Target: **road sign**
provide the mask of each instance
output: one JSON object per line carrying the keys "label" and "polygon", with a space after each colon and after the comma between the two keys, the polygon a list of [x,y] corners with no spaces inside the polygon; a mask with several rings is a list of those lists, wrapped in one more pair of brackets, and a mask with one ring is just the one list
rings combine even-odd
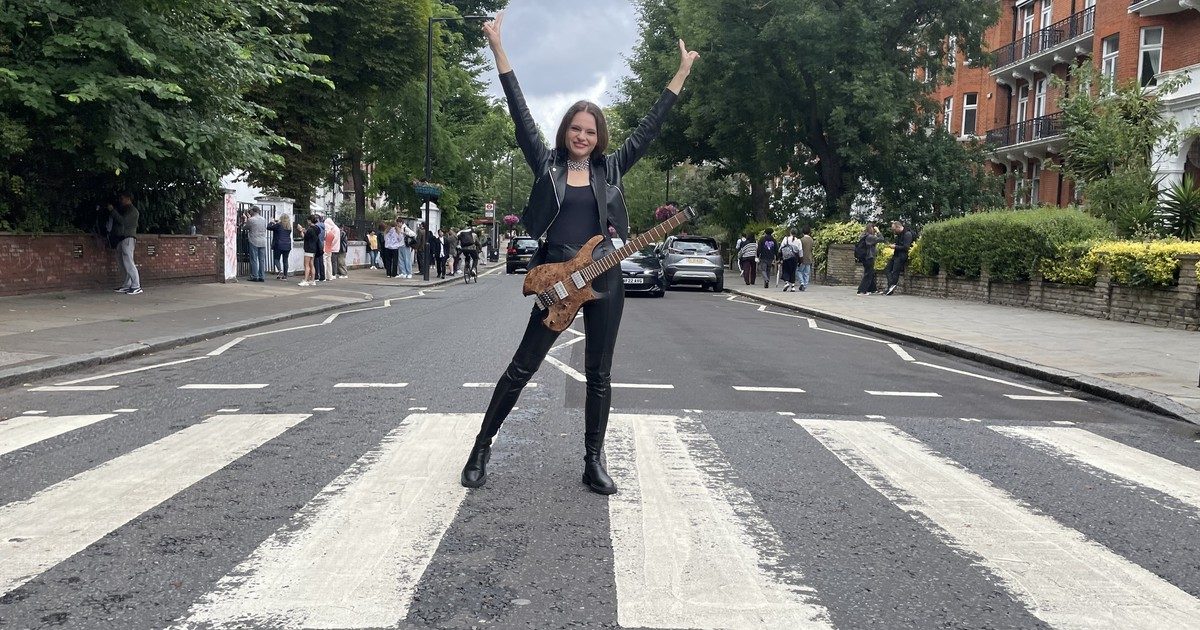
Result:
{"label": "road sign", "polygon": [[490,202],[485,204],[485,211],[484,216],[490,218],[494,218],[495,214],[495,204]]}

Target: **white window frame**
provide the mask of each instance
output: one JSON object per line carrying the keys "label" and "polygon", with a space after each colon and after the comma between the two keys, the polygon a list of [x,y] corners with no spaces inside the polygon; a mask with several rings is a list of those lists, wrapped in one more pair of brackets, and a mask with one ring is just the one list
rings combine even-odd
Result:
{"label": "white window frame", "polygon": [[[1146,57],[1148,53],[1156,56],[1157,60],[1156,64],[1159,72],[1162,70],[1162,60],[1164,29],[1160,26],[1155,27],[1144,27],[1140,29],[1139,44],[1138,82],[1143,87],[1152,87],[1157,85],[1157,73],[1151,76],[1148,81],[1143,82],[1143,74]],[[1146,44],[1146,33],[1158,31],[1158,44]]]}
{"label": "white window frame", "polygon": [[[978,128],[978,93],[968,93],[963,95],[963,113],[960,127],[961,137],[965,137],[969,136],[974,137]],[[968,134],[966,123],[968,112],[971,112],[974,123]],[[968,97],[975,97],[975,103],[968,103]]]}
{"label": "white window frame", "polygon": [[1039,161],[1031,161],[1028,171],[1029,173],[1029,183],[1028,187],[1029,193],[1028,205],[1032,206],[1036,206],[1040,204],[1040,179],[1042,171],[1041,166]]}
{"label": "white window frame", "polygon": [[1119,57],[1119,33],[1102,39],[1102,47],[1101,76],[1105,84],[1103,88],[1105,94],[1111,94],[1114,90],[1117,78],[1117,65]]}
{"label": "white window frame", "polygon": [[1034,28],[1035,24],[1036,14],[1033,8],[1033,2],[1020,9],[1021,13],[1022,35],[1022,47],[1023,45],[1022,57],[1030,55],[1032,42],[1031,36],[1036,29]]}
{"label": "white window frame", "polygon": [[1052,0],[1043,0],[1040,15],[1040,28],[1044,29],[1050,26],[1053,22],[1053,15]]}
{"label": "white window frame", "polygon": [[943,105],[944,128],[948,133],[952,133],[952,128],[953,106],[954,100],[953,96],[945,97]]}

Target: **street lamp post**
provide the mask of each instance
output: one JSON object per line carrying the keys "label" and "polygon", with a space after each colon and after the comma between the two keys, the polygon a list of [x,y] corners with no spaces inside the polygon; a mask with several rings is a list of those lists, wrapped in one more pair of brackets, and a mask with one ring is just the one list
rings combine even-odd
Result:
{"label": "street lamp post", "polygon": [[[426,118],[425,148],[424,157],[424,181],[430,181],[432,176],[432,158],[431,153],[432,131],[432,73],[433,51],[433,26],[435,22],[444,22],[475,19],[486,20],[491,17],[482,15],[469,15],[465,16],[439,17],[430,17],[428,21],[427,36]],[[425,236],[426,242],[421,244],[424,252],[424,270],[423,279],[428,282],[430,278],[430,264],[431,250],[429,246],[429,238],[432,227],[430,217],[430,199],[426,196],[424,206],[424,214],[426,231]]]}

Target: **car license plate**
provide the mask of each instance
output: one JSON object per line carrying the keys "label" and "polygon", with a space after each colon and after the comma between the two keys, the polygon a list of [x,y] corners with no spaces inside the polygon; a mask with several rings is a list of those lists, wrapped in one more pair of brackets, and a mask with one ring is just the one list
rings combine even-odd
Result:
{"label": "car license plate", "polygon": [[627,285],[635,285],[642,284],[643,280],[641,278],[633,277],[623,277],[623,283]]}
{"label": "car license plate", "polygon": [[707,260],[703,258],[687,258],[684,262],[691,265],[703,265],[707,264]]}

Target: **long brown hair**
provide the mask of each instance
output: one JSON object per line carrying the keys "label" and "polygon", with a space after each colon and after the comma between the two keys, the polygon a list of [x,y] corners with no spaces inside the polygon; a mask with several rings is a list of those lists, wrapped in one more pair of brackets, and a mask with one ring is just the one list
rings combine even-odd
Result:
{"label": "long brown hair", "polygon": [[597,141],[592,153],[592,157],[602,156],[606,152],[609,141],[609,133],[604,113],[598,105],[589,101],[581,100],[572,105],[565,113],[556,135],[556,149],[565,152],[567,148],[566,134],[575,115],[581,112],[586,112],[594,116],[596,123]]}

